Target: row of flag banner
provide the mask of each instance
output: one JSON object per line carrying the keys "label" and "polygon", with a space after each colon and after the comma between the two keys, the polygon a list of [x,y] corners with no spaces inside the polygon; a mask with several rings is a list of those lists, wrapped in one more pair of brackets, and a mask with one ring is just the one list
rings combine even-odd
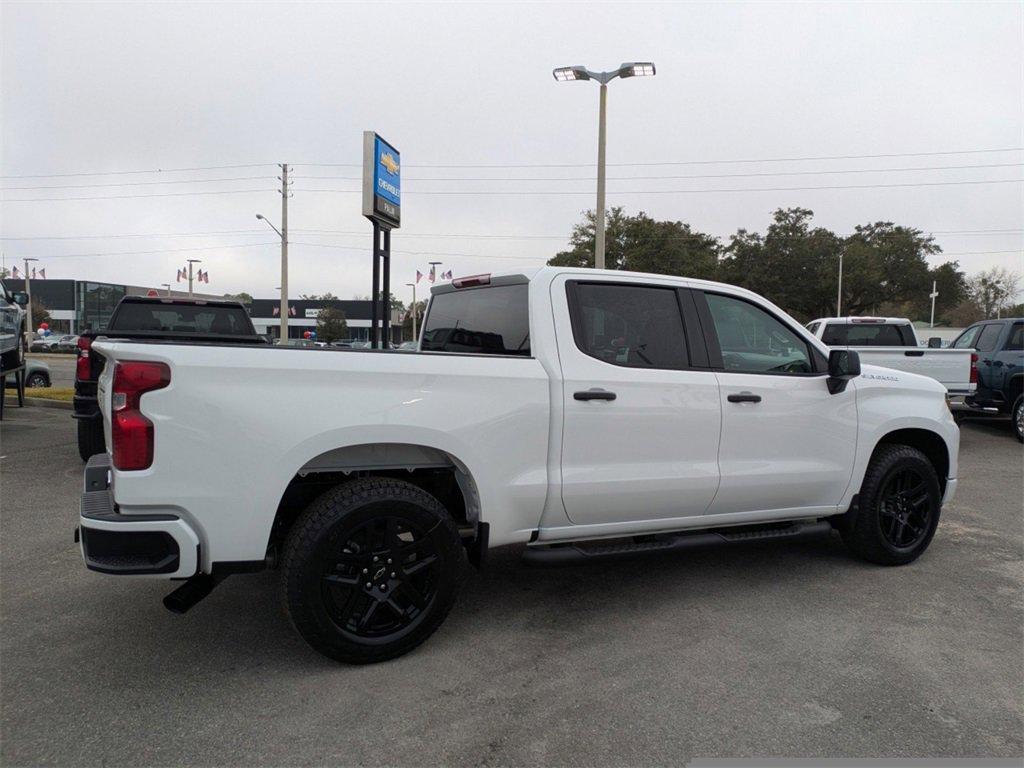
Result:
{"label": "row of flag banner", "polygon": [[[45,267],[37,270],[34,266],[30,274],[30,279],[38,279],[36,278],[46,279]],[[12,279],[24,279],[25,275],[17,266],[13,266],[11,272]]]}
{"label": "row of flag banner", "polygon": [[[209,275],[208,271],[205,272],[199,269],[195,277],[195,281],[202,283],[209,283]],[[188,268],[177,270],[177,282],[188,281]]]}
{"label": "row of flag banner", "polygon": [[[428,274],[426,275],[418,270],[416,273],[416,283],[418,284],[423,277],[426,276],[430,283],[434,283],[438,278],[436,272],[436,267],[432,265]],[[448,280],[452,279],[452,270],[441,272],[439,278],[443,280]]]}

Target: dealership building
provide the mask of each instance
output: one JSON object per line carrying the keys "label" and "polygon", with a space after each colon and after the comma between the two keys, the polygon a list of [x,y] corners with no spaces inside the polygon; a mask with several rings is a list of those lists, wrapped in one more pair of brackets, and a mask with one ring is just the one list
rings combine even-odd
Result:
{"label": "dealership building", "polygon": [[[54,333],[79,333],[87,329],[101,330],[105,328],[116,305],[125,295],[188,297],[188,292],[179,290],[67,279],[31,279],[29,283],[33,300],[42,304],[50,315],[50,330]],[[345,316],[349,338],[369,341],[372,309],[371,302],[367,300],[291,300],[288,306],[288,334],[290,338],[302,338],[306,331],[315,331],[318,312],[328,307],[340,310]],[[278,298],[268,299],[254,299],[248,309],[257,332],[277,339],[280,334],[280,302]],[[392,342],[402,342],[401,312],[392,312]],[[12,291],[26,290],[25,280],[8,278],[2,282]],[[195,299],[224,299],[222,295],[193,293]]]}
{"label": "dealership building", "polygon": [[[370,336],[372,309],[372,302],[365,300],[291,300],[288,304],[288,334],[290,338],[302,338],[306,331],[316,331],[317,317],[322,309],[331,308],[339,310],[344,314],[349,338],[364,341],[369,340]],[[280,334],[280,299],[254,299],[250,308],[250,315],[257,332],[279,338]],[[391,341],[396,344],[402,341],[401,312],[393,311],[390,319],[391,327]],[[378,326],[383,325],[378,318]]]}

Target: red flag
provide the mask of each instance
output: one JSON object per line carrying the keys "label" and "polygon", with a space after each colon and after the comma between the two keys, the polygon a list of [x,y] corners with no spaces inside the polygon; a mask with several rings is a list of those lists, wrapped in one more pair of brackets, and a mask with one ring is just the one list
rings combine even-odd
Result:
{"label": "red flag", "polygon": [[12,269],[12,279],[18,279],[20,276],[19,271],[17,266],[13,266]]}
{"label": "red flag", "polygon": [[36,279],[36,269],[37,268],[33,267],[31,273],[32,279]]}
{"label": "red flag", "polygon": [[272,316],[277,317],[280,315],[280,310],[279,306],[274,306],[272,312]]}
{"label": "red flag", "polygon": [[435,281],[435,273],[436,267],[432,264],[431,267],[428,280],[429,279],[430,283],[434,283]]}
{"label": "red flag", "polygon": [[39,271],[39,274],[42,279],[46,279],[45,268],[41,268]]}
{"label": "red flag", "polygon": [[207,270],[203,275],[203,282],[208,284],[209,282],[209,274]]}
{"label": "red flag", "polygon": [[288,308],[288,312],[289,316],[295,316],[296,314],[296,310],[294,306],[289,305]]}
{"label": "red flag", "polygon": [[416,278],[415,282],[418,284],[424,275],[418,270],[416,272]]}
{"label": "red flag", "polygon": [[177,270],[176,282],[181,282],[182,280],[182,273],[180,269]]}
{"label": "red flag", "polygon": [[449,270],[448,271],[442,274],[442,278],[450,280],[452,279],[452,272],[453,271]]}

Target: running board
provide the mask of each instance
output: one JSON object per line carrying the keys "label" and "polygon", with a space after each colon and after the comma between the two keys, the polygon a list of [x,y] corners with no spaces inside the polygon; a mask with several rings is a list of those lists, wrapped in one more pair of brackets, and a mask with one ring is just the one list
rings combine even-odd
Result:
{"label": "running board", "polygon": [[618,540],[614,543],[604,544],[596,542],[584,547],[581,543],[541,545],[528,546],[523,556],[523,562],[534,565],[554,565],[575,564],[600,560],[628,558],[636,555],[674,551],[692,548],[743,543],[766,540],[792,540],[816,537],[832,531],[834,527],[826,520],[782,524],[775,524],[758,527],[745,526],[733,528],[721,528],[710,531],[634,537],[632,541]]}

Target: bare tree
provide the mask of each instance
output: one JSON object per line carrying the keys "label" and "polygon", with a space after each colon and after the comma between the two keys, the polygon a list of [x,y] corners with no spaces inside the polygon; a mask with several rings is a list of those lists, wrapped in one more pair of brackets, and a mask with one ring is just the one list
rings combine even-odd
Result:
{"label": "bare tree", "polygon": [[1021,274],[1003,267],[993,267],[976,274],[968,280],[968,289],[970,297],[980,308],[985,318],[998,317],[1003,310],[1013,305],[1019,290],[1021,278]]}

